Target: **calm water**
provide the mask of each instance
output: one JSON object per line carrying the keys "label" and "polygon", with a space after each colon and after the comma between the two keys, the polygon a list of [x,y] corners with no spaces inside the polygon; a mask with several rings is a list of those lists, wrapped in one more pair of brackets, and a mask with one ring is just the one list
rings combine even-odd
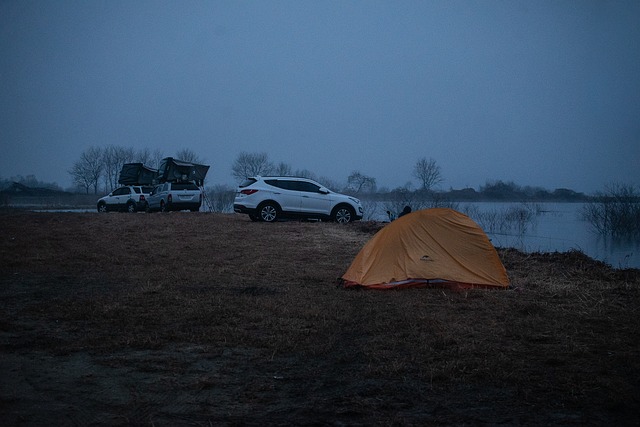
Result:
{"label": "calm water", "polygon": [[[617,268],[640,268],[640,239],[630,240],[616,240],[593,233],[589,223],[580,219],[581,203],[536,203],[532,204],[510,203],[459,203],[457,210],[467,214],[483,228],[496,247],[511,247],[528,252],[563,252],[571,250],[580,250],[591,257],[605,262]],[[511,226],[498,227],[496,218],[503,216],[510,209],[524,207],[534,212],[529,221],[521,223],[512,222]],[[374,219],[385,219],[383,203],[375,209],[379,212]]]}

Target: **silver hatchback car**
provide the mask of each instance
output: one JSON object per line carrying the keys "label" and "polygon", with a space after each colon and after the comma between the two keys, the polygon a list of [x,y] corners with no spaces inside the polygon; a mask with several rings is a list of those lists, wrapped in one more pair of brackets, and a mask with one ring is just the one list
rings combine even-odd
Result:
{"label": "silver hatchback car", "polygon": [[237,190],[234,202],[234,212],[248,214],[252,220],[257,221],[273,222],[282,217],[316,218],[333,220],[339,223],[346,223],[363,218],[363,209],[361,203],[357,198],[334,192],[315,181],[305,178],[279,176],[275,177],[265,177],[257,176],[249,178],[242,183]]}

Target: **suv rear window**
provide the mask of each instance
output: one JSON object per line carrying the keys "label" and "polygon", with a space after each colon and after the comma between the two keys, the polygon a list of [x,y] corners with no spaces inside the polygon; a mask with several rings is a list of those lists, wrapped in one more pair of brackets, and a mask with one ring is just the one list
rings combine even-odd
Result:
{"label": "suv rear window", "polygon": [[257,182],[257,179],[253,178],[248,178],[240,184],[239,187],[243,188],[253,184],[253,183]]}
{"label": "suv rear window", "polygon": [[295,182],[287,180],[268,179],[268,180],[263,181],[269,185],[284,189],[291,190],[297,190]]}
{"label": "suv rear window", "polygon": [[191,183],[173,183],[172,185],[172,189],[175,190],[198,190],[198,188],[195,184]]}

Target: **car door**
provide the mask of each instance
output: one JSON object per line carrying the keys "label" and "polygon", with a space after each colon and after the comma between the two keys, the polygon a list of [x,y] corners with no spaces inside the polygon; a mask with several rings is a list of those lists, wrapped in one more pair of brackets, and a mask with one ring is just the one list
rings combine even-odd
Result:
{"label": "car door", "polygon": [[320,186],[309,182],[299,182],[298,185],[301,195],[301,212],[313,214],[329,215],[330,213],[332,199],[330,195],[326,190],[322,191]]}
{"label": "car door", "polygon": [[297,187],[298,181],[287,179],[272,180],[275,181],[272,185],[276,186],[280,191],[274,193],[274,198],[280,205],[283,211],[288,212],[296,213],[300,212],[301,196],[300,192]]}
{"label": "car door", "polygon": [[297,182],[292,180],[279,179],[264,180],[268,185],[275,187],[272,191],[273,199],[278,202],[284,212],[298,213],[300,211],[301,199],[301,195],[299,191],[297,191],[296,186]]}
{"label": "car door", "polygon": [[163,185],[157,185],[151,192],[147,198],[147,200],[148,206],[150,210],[159,210],[160,206],[160,199],[161,201],[160,195]]}
{"label": "car door", "polygon": [[112,192],[112,196],[106,202],[110,205],[109,210],[122,210],[125,206],[130,197],[131,191],[129,187],[120,187]]}

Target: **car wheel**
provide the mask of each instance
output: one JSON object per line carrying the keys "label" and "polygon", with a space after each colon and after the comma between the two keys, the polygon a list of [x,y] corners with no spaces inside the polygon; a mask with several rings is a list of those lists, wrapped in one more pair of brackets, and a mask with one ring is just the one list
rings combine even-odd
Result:
{"label": "car wheel", "polygon": [[97,210],[99,213],[103,213],[107,212],[107,207],[106,203],[102,202],[99,202],[97,206]]}
{"label": "car wheel", "polygon": [[339,206],[336,210],[333,216],[333,220],[341,224],[345,224],[351,222],[355,215],[354,209],[344,206]]}
{"label": "car wheel", "polygon": [[129,202],[128,204],[127,202],[126,208],[127,212],[131,213],[135,213],[137,210],[135,203],[131,202]]}
{"label": "car wheel", "polygon": [[258,210],[259,219],[266,222],[273,222],[277,219],[279,214],[278,207],[274,203],[268,202],[261,205]]}
{"label": "car wheel", "polygon": [[164,201],[161,201],[160,204],[160,212],[165,213],[163,212],[167,212],[166,205]]}

